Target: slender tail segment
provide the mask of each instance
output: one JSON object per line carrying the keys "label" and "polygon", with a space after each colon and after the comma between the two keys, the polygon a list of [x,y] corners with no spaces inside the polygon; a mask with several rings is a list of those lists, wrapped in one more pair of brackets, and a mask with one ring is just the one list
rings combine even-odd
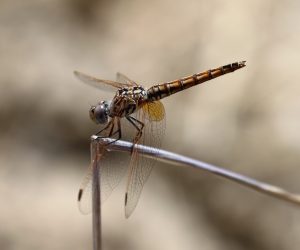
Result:
{"label": "slender tail segment", "polygon": [[147,94],[149,99],[153,101],[161,99],[183,90],[210,80],[225,74],[233,72],[237,70],[246,66],[246,61],[242,61],[226,65],[200,73],[177,80],[161,84],[155,85],[148,89]]}

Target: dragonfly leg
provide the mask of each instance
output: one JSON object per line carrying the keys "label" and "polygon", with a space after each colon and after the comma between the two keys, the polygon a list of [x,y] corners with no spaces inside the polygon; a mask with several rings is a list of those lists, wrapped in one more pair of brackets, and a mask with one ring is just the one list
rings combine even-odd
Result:
{"label": "dragonfly leg", "polygon": [[[143,123],[140,121],[130,116],[126,116],[126,119],[135,127],[137,131],[137,135],[135,136],[139,136],[139,139],[142,135],[142,131],[144,127],[144,123]],[[138,126],[139,124],[140,126],[140,127]]]}
{"label": "dragonfly leg", "polygon": [[115,132],[118,132],[118,136],[117,140],[121,139],[122,136],[121,127],[120,119],[118,119],[117,122],[118,130]]}
{"label": "dragonfly leg", "polygon": [[122,136],[121,127],[120,119],[118,117],[117,119],[117,125],[118,129],[114,132],[109,135],[109,137],[111,136],[115,136],[113,135],[118,134],[117,138],[116,138],[112,141],[106,144],[108,145],[113,143],[119,140],[119,138],[120,140]]}
{"label": "dragonfly leg", "polygon": [[104,138],[107,137],[110,137],[108,136],[102,135],[104,136],[100,135],[103,131],[106,131],[111,125],[113,129],[114,125],[114,119],[112,119],[105,127],[96,133],[97,136]]}
{"label": "dragonfly leg", "polygon": [[140,131],[141,130],[142,130],[144,126],[144,123],[133,117],[129,116],[130,118],[136,122],[141,125]]}
{"label": "dragonfly leg", "polygon": [[[112,137],[117,134],[117,138],[116,138],[110,142],[105,145],[108,145],[117,141],[122,138],[121,127],[120,118],[116,117],[115,117],[101,130],[97,133],[96,134],[98,137],[103,138],[108,138]],[[118,130],[114,131],[115,125],[115,118],[117,121],[117,129]],[[102,135],[100,134],[104,132],[109,132]]]}
{"label": "dragonfly leg", "polygon": [[[143,123],[135,118],[130,116],[126,116],[126,119],[137,129],[137,133],[134,139],[133,140],[133,145],[134,145],[138,142],[142,135],[142,132],[144,127],[144,123]],[[140,127],[138,126],[139,124],[140,126]],[[133,147],[132,150],[133,152]]]}
{"label": "dragonfly leg", "polygon": [[115,123],[113,122],[109,132],[108,137],[111,137],[113,135],[114,127]]}

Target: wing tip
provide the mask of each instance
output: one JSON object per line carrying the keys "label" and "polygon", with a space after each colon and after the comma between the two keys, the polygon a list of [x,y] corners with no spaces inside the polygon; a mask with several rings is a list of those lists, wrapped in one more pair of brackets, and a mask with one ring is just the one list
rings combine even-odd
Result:
{"label": "wing tip", "polygon": [[125,195],[125,201],[124,199],[125,205],[125,218],[128,219],[130,217],[131,213],[132,212],[128,211],[127,202],[128,204],[128,192],[126,192]]}
{"label": "wing tip", "polygon": [[125,207],[126,207],[128,199],[128,193],[126,191],[125,196]]}
{"label": "wing tip", "polygon": [[80,202],[82,197],[83,191],[83,189],[79,189],[77,200],[79,202]]}

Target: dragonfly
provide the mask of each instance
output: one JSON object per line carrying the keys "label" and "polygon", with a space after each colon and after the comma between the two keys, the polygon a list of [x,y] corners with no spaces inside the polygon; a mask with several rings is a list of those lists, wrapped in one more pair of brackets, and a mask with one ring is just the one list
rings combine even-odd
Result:
{"label": "dragonfly", "polygon": [[[109,101],[101,101],[90,108],[89,113],[91,120],[98,124],[102,125],[101,130],[96,134],[102,137],[110,137],[118,140],[126,136],[124,132],[125,128],[130,132],[129,140],[131,138],[133,145],[140,144],[150,146],[155,150],[159,150],[165,129],[165,112],[163,104],[160,100],[171,95],[215,78],[242,68],[246,66],[245,61],[236,62],[212,69],[186,77],[172,81],[153,85],[149,88],[142,86],[121,73],[117,73],[117,81],[99,79],[78,71],[74,71],[75,76],[85,83],[93,86],[105,91],[113,91],[116,95]],[[128,218],[132,213],[136,207],[141,194],[142,189],[150,174],[156,160],[145,158],[139,154],[137,148],[133,146],[128,164],[121,161],[117,165],[110,162],[101,164],[99,175],[101,186],[101,204],[106,200],[125,174],[127,169],[128,174],[125,196],[125,217]],[[91,174],[91,165],[88,174],[82,183],[78,195],[78,202],[80,211],[85,214],[91,212],[91,191],[92,187]]]}

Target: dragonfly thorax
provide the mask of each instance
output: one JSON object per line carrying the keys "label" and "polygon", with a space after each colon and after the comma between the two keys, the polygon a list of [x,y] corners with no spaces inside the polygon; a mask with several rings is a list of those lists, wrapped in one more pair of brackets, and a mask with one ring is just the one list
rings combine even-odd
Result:
{"label": "dragonfly thorax", "polygon": [[143,87],[139,86],[133,86],[135,87],[123,88],[118,90],[115,96],[112,101],[110,108],[109,116],[112,117],[124,117],[129,115],[135,112],[140,106],[143,102],[147,100],[147,93],[145,89]]}
{"label": "dragonfly thorax", "polygon": [[140,86],[133,86],[135,87],[130,87],[122,88],[118,90],[116,96],[123,97],[121,96],[131,98],[135,100],[138,100],[145,99],[147,95],[147,92],[144,87]]}
{"label": "dragonfly thorax", "polygon": [[89,111],[90,118],[96,123],[99,124],[104,124],[108,122],[108,119],[110,107],[110,102],[106,101],[101,101],[98,105],[94,106],[91,107]]}

